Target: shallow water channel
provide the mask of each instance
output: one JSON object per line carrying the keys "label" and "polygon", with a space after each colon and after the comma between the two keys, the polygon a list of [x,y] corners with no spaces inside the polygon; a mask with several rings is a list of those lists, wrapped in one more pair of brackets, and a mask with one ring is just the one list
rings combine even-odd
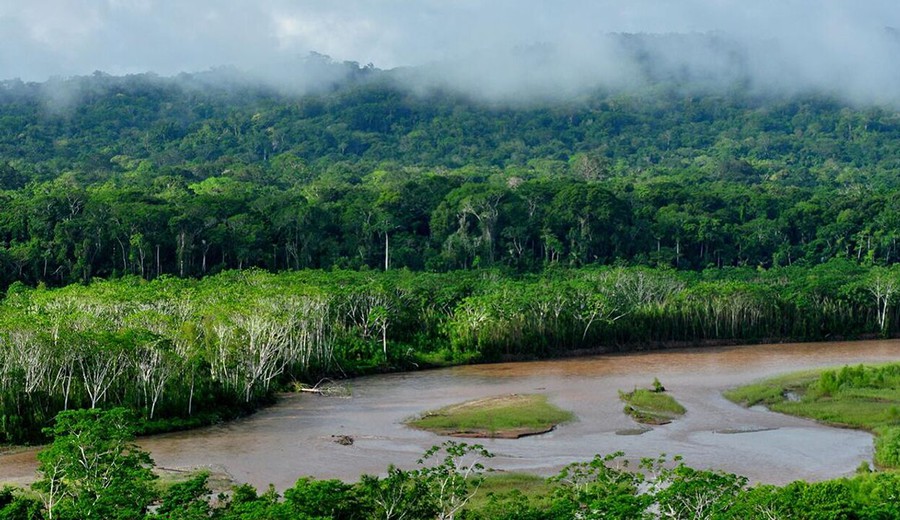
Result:
{"label": "shallow water channel", "polygon": [[[722,390],[761,378],[808,368],[900,360],[900,341],[873,341],[764,345],[657,351],[536,362],[483,365],[367,377],[351,381],[352,398],[338,398],[308,394],[283,396],[277,404],[243,420],[203,429],[140,439],[159,467],[175,469],[210,468],[259,487],[273,483],[277,489],[289,488],[300,475],[353,480],[363,473],[382,474],[389,463],[412,468],[425,449],[446,439],[403,426],[403,420],[429,409],[476,398],[509,393],[544,393],[554,404],[574,412],[578,419],[547,434],[514,440],[478,440],[497,456],[488,463],[489,467],[551,475],[565,464],[620,450],[629,458],[656,457],[662,453],[682,455],[689,465],[700,468],[716,468],[744,475],[757,482],[784,483],[797,479],[820,480],[851,474],[862,460],[872,460],[872,437],[868,433],[830,427],[760,409],[744,409],[722,398]],[[656,376],[689,411],[682,418],[639,435],[622,435],[639,426],[623,413],[616,391],[649,385]],[[26,483],[34,476],[35,450],[0,456],[0,482]],[[350,447],[334,442],[339,434],[354,438]]]}

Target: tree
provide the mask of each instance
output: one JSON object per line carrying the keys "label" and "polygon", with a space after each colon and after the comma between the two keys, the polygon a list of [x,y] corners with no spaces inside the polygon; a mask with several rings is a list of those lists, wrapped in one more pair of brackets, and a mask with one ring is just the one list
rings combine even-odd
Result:
{"label": "tree", "polygon": [[84,389],[90,400],[91,408],[96,408],[105,398],[110,389],[129,365],[128,356],[124,346],[117,335],[105,331],[99,334],[92,334],[85,331],[77,331],[78,343],[77,361]]}
{"label": "tree", "polygon": [[[418,463],[425,466],[418,471],[437,510],[436,519],[441,520],[453,520],[458,512],[465,506],[474,495],[482,482],[482,474],[485,469],[481,461],[494,456],[482,446],[447,441],[426,451]],[[443,454],[444,456],[437,464],[429,466],[431,460]]]}
{"label": "tree", "polygon": [[357,487],[361,491],[363,498],[373,504],[373,518],[379,518],[385,520],[410,520],[435,516],[435,512],[429,500],[429,496],[423,480],[419,478],[419,471],[405,471],[390,464],[386,477],[380,478],[369,475],[363,475]]}
{"label": "tree", "polygon": [[623,231],[632,219],[631,208],[609,191],[595,184],[572,184],[559,190],[552,202],[550,214],[557,238],[568,242],[568,251],[570,262],[576,265],[608,260],[615,257],[623,243]]}
{"label": "tree", "polygon": [[149,455],[133,443],[133,418],[129,411],[120,408],[110,410],[88,409],[60,412],[53,426],[44,431],[54,439],[50,447],[38,453],[40,479],[33,486],[43,501],[49,519],[108,520],[112,519],[131,520],[144,514],[154,497],[152,482],[156,478],[151,470],[153,463]]}
{"label": "tree", "polygon": [[[350,520],[366,516],[360,514],[360,505],[357,501],[352,490],[352,485],[335,479],[323,480],[317,480],[309,478],[300,478],[293,487],[285,491],[284,496],[285,510],[290,512],[287,518],[314,519]],[[271,518],[267,516],[259,518]]]}
{"label": "tree", "polygon": [[661,518],[674,519],[713,519],[727,517],[747,486],[747,478],[723,472],[696,470],[681,463],[670,469],[655,465],[660,461],[644,460],[643,467],[655,472],[656,476],[650,484]]}
{"label": "tree", "polygon": [[[177,367],[175,356],[161,341],[152,336],[148,339],[141,339],[133,360],[134,367],[144,396],[144,406],[149,408],[148,418],[153,419],[157,408],[169,379],[175,374]],[[151,335],[135,333],[134,336],[149,336]]]}
{"label": "tree", "polygon": [[455,266],[457,262],[464,267],[472,265],[477,257],[484,262],[493,263],[495,252],[495,237],[500,234],[499,225],[501,204],[508,191],[503,187],[470,183],[447,194],[444,200],[432,214],[431,226],[434,237],[442,246],[448,265]]}
{"label": "tree", "polygon": [[628,469],[628,461],[622,459],[623,453],[617,452],[606,456],[597,455],[590,462],[579,462],[568,465],[556,476],[551,478],[549,482],[560,485],[556,492],[557,503],[581,518],[590,519],[622,519],[639,518],[652,501],[652,497],[640,493],[644,483],[641,475]]}
{"label": "tree", "polygon": [[186,481],[175,483],[164,493],[160,500],[160,504],[152,518],[162,518],[168,520],[208,520],[212,515],[212,506],[208,500],[211,491],[208,486],[208,473],[204,472]]}
{"label": "tree", "polygon": [[15,488],[6,486],[0,489],[0,520],[39,520],[42,518],[40,501],[28,496],[16,492]]}
{"label": "tree", "polygon": [[875,299],[878,323],[881,334],[886,334],[888,324],[887,319],[889,307],[893,302],[900,287],[900,281],[894,272],[881,267],[874,267],[869,275],[866,286],[868,290]]}

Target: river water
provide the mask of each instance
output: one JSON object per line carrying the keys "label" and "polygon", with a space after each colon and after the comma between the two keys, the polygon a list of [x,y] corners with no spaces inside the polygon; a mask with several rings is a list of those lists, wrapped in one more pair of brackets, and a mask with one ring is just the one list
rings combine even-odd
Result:
{"label": "river water", "polygon": [[[424,451],[446,438],[404,427],[403,421],[426,410],[466,400],[509,393],[543,393],[553,403],[576,414],[578,419],[544,435],[512,440],[478,440],[497,456],[488,462],[489,467],[551,475],[566,464],[621,450],[630,460],[667,454],[683,456],[686,463],[696,468],[716,468],[746,476],[753,481],[782,484],[798,479],[821,480],[851,474],[862,460],[872,460],[872,437],[868,433],[830,427],[760,409],[745,409],[722,398],[722,391],[757,379],[809,368],[900,360],[900,341],[873,341],[761,345],[644,352],[547,361],[482,365],[367,377],[351,381],[352,398],[340,398],[306,394],[282,396],[278,403],[245,419],[208,428],[141,439],[139,443],[150,452],[159,467],[174,469],[208,468],[226,473],[237,481],[263,487],[271,483],[280,490],[290,487],[299,476],[354,480],[364,473],[383,474],[389,463],[411,468]],[[622,435],[639,426],[623,413],[617,391],[649,386],[655,376],[688,411],[682,418],[639,435]],[[0,482],[25,483],[32,479],[36,465],[34,449],[0,456]],[[354,438],[350,447],[334,442],[339,434]]]}

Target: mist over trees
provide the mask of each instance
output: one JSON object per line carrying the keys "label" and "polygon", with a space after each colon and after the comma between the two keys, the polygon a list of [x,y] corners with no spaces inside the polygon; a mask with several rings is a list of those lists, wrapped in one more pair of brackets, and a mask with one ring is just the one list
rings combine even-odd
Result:
{"label": "mist over trees", "polygon": [[101,74],[43,83],[3,82],[0,98],[0,287],[18,281],[57,285],[132,274],[148,278],[164,275],[200,276],[228,269],[259,267],[270,270],[341,267],[443,270],[495,266],[530,272],[552,265],[576,266],[622,262],[693,269],[712,267],[814,265],[836,257],[885,266],[897,262],[897,147],[900,119],[890,106],[854,106],[821,94],[778,96],[741,89],[705,91],[671,78],[629,91],[598,90],[559,102],[485,103],[446,90],[412,91],[396,82],[397,71],[383,71],[314,55],[307,60],[338,78],[326,91],[298,96],[252,82],[228,69],[170,79],[147,75],[116,77]]}
{"label": "mist over trees", "polygon": [[891,0],[870,0],[861,5],[831,0],[819,3],[760,0],[750,3],[733,0],[684,0],[675,4],[648,0],[561,0],[551,5],[539,0],[496,0],[492,2],[448,2],[396,0],[386,4],[355,0],[333,3],[309,1],[261,0],[251,3],[232,0],[201,0],[176,4],[153,1],[74,1],[34,0],[27,3],[9,3],[0,13],[6,44],[0,50],[4,79],[18,77],[28,81],[87,74],[99,69],[117,75],[148,71],[170,75],[228,65],[249,72],[255,80],[301,93],[343,77],[318,67],[301,66],[297,57],[316,51],[342,60],[356,60],[396,71],[411,88],[441,88],[483,100],[555,99],[600,88],[635,88],[655,79],[696,82],[721,88],[737,83],[760,92],[787,94],[825,92],[854,103],[900,102],[894,87],[900,77],[898,62],[900,15]]}

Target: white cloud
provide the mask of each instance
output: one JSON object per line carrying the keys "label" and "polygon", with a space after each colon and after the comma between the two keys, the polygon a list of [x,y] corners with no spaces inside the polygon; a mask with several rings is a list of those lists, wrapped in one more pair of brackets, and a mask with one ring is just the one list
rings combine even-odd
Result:
{"label": "white cloud", "polygon": [[[448,62],[439,72],[444,81],[460,87],[502,94],[529,86],[550,91],[632,78],[636,64],[624,62],[620,48],[604,35],[611,33],[674,33],[715,32],[742,44],[746,68],[758,86],[777,85],[787,88],[829,87],[863,98],[899,97],[891,92],[900,76],[896,57],[900,38],[884,29],[900,26],[900,12],[894,0],[847,1],[837,0],[509,0],[0,0],[0,77],[42,80],[52,75],[88,74],[97,69],[114,74],[151,70],[164,75],[228,65],[253,70],[317,51],[345,61],[371,62],[382,68]],[[654,50],[672,71],[680,67],[709,76],[732,74],[734,66],[720,50],[695,44],[668,48],[665,42]],[[521,49],[537,47],[552,49],[531,61],[522,57]]]}
{"label": "white cloud", "polygon": [[7,16],[23,28],[29,39],[53,53],[69,53],[76,50],[97,31],[103,30],[104,24],[99,11],[99,5],[90,5],[83,8],[61,0],[35,3],[23,2],[18,10],[8,10]]}

